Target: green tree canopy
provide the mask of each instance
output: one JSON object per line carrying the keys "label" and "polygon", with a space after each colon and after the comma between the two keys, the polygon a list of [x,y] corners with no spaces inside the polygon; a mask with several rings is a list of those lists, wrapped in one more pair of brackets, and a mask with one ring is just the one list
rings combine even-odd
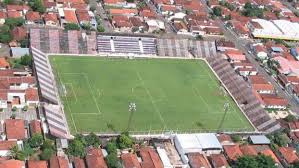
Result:
{"label": "green tree canopy", "polygon": [[101,144],[100,140],[98,136],[92,132],[90,134],[85,137],[85,141],[87,146],[92,146],[98,148]]}
{"label": "green tree canopy", "polygon": [[244,7],[243,11],[242,12],[241,11],[242,15],[249,17],[254,17],[263,18],[263,9],[260,8],[256,5],[254,5],[249,2],[247,2]]}
{"label": "green tree canopy", "polygon": [[30,138],[28,140],[28,144],[31,146],[29,147],[36,148],[40,147],[43,143],[44,139],[43,141],[43,136],[40,134],[35,134]]}
{"label": "green tree canopy", "polygon": [[222,16],[222,8],[218,6],[215,7],[211,10],[213,10],[213,14],[216,16]]}
{"label": "green tree canopy", "polygon": [[19,149],[19,148],[17,145],[13,147],[10,149],[10,155],[13,159],[20,160],[24,161],[25,159],[25,155],[23,151]]}
{"label": "green tree canopy", "polygon": [[65,30],[80,30],[80,28],[78,24],[74,23],[67,23],[64,27]]}
{"label": "green tree canopy", "polygon": [[134,143],[133,139],[129,136],[128,132],[123,132],[125,133],[120,133],[122,134],[118,137],[117,142],[120,149],[131,148],[132,148],[132,147]]}
{"label": "green tree canopy", "polygon": [[109,154],[114,153],[116,154],[117,152],[117,146],[116,142],[112,141],[113,142],[109,142],[106,146],[106,149]]}
{"label": "green tree canopy", "polygon": [[45,148],[47,149],[44,149],[40,155],[40,159],[43,160],[50,160],[50,159],[54,154],[55,151],[54,150],[50,148]]}
{"label": "green tree canopy", "polygon": [[47,10],[46,9],[44,6],[42,1],[40,0],[29,0],[29,3],[28,3],[32,10],[35,11],[40,12],[38,13],[43,13]]}
{"label": "green tree canopy", "polygon": [[79,140],[77,139],[73,139],[75,140],[71,141],[67,150],[68,155],[69,155],[77,157],[81,157],[81,158],[85,157],[86,153],[85,151],[85,147],[83,143]]}
{"label": "green tree canopy", "polygon": [[121,164],[116,154],[112,153],[113,154],[109,154],[106,158],[106,161],[109,168],[122,168]]}
{"label": "green tree canopy", "polygon": [[272,157],[263,155],[259,155],[255,158],[258,164],[258,168],[276,168],[275,162]]}
{"label": "green tree canopy", "polygon": [[12,41],[13,38],[10,32],[10,27],[7,25],[2,25],[0,28],[0,42],[3,43],[10,43],[8,42]]}
{"label": "green tree canopy", "polygon": [[244,157],[239,157],[236,162],[236,168],[258,168],[258,164],[255,158],[251,156],[242,156]]}
{"label": "green tree canopy", "polygon": [[24,19],[20,17],[21,18],[9,18],[5,19],[5,25],[9,26],[11,30],[15,27],[24,25],[25,21]]}

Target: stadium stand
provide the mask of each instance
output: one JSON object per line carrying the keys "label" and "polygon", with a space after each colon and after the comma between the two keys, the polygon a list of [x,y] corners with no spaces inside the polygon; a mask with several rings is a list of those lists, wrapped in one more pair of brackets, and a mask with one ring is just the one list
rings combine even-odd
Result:
{"label": "stadium stand", "polygon": [[41,95],[45,102],[44,109],[47,121],[51,135],[61,138],[70,138],[70,135],[66,119],[64,114],[63,107],[60,102],[57,89],[55,83],[54,75],[53,75],[51,67],[49,63],[48,56],[44,53],[33,47],[31,47],[32,54],[38,81],[39,86]]}
{"label": "stadium stand", "polygon": [[31,46],[45,53],[49,53],[56,54],[58,53],[63,54],[63,53],[70,54],[93,54],[91,55],[97,54],[96,49],[96,33],[94,32],[90,33],[90,35],[76,31],[68,31],[66,32],[62,30],[56,29],[43,29],[33,28],[35,29],[30,29],[30,40]]}
{"label": "stadium stand", "polygon": [[254,95],[250,88],[242,78],[236,74],[228,62],[216,57],[208,57],[207,61],[211,67],[219,77],[223,84],[231,94],[251,122],[259,131],[272,132],[276,130],[280,129],[280,125],[276,120],[271,118],[268,114],[261,106],[261,105]]}
{"label": "stadium stand", "polygon": [[33,56],[34,63],[39,85],[40,86],[40,90],[42,97],[55,104],[58,104],[58,100],[56,91],[54,83],[55,80],[50,67],[49,61],[46,54],[33,47],[31,47],[32,52]]}
{"label": "stadium stand", "polygon": [[109,54],[113,53],[126,54],[134,54],[151,55],[155,55],[157,54],[156,49],[156,38],[148,37],[136,37],[118,36],[98,35],[97,38],[97,44],[98,52],[100,53]]}
{"label": "stadium stand", "polygon": [[213,56],[216,56],[216,48],[214,43],[213,42],[203,41],[197,41],[185,39],[157,39],[157,46],[158,54],[159,56],[168,57],[186,57],[186,58],[190,57],[201,58],[205,58]]}

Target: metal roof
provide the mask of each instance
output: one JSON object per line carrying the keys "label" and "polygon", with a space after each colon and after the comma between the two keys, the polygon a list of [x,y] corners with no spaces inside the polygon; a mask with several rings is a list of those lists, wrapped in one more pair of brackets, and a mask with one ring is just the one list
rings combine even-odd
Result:
{"label": "metal roof", "polygon": [[254,135],[249,137],[252,143],[255,144],[270,144],[270,141],[266,136],[262,135]]}

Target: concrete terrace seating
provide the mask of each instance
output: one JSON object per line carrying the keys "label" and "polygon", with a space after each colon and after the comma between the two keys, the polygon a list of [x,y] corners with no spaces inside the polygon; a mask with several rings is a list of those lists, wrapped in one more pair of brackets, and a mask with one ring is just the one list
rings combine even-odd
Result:
{"label": "concrete terrace seating", "polygon": [[50,67],[47,56],[46,54],[42,52],[37,49],[32,47],[33,61],[34,59],[35,68],[37,75],[38,81],[40,88],[41,93],[44,98],[49,99],[47,100],[55,104],[58,104],[58,99],[55,87],[53,81],[54,81],[54,77],[50,68]]}
{"label": "concrete terrace seating", "polygon": [[210,57],[206,59],[210,65],[215,72],[232,95],[236,100],[243,110],[246,115],[253,124],[259,131],[272,132],[281,128],[278,122],[270,117],[267,113],[261,106],[259,102],[255,97],[252,92],[250,88],[242,78],[236,74],[227,61],[225,61],[216,57]]}

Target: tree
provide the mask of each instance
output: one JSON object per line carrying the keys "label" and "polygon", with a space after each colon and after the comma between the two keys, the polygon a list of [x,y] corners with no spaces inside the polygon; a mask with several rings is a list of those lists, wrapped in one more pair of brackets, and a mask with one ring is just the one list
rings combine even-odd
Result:
{"label": "tree", "polygon": [[50,159],[54,154],[55,151],[53,149],[47,148],[45,149],[44,149],[40,155],[40,159],[43,160],[50,160]]}
{"label": "tree", "polygon": [[90,11],[94,12],[96,9],[97,8],[93,5],[91,6],[90,7]]}
{"label": "tree", "polygon": [[82,29],[89,31],[93,28],[92,27],[90,23],[86,24],[87,23],[84,23],[81,25]]}
{"label": "tree", "polygon": [[109,154],[114,153],[116,154],[117,152],[117,144],[113,141],[111,142],[110,142],[106,145],[106,149]]}
{"label": "tree", "polygon": [[2,25],[0,28],[0,42],[3,43],[10,43],[8,42],[12,41],[12,36],[10,32],[10,27],[6,25]]}
{"label": "tree", "polygon": [[109,168],[120,168],[122,167],[118,158],[116,154],[112,153],[113,154],[109,154],[106,158],[106,161]]}
{"label": "tree", "polygon": [[46,10],[46,9],[43,4],[41,0],[29,0],[29,5],[33,11],[36,11],[40,13],[44,13]]}
{"label": "tree", "polygon": [[35,153],[33,152],[35,152],[33,148],[31,148],[29,144],[27,144],[29,143],[25,141],[24,143],[24,147],[23,151],[25,156],[27,159]]}
{"label": "tree", "polygon": [[10,154],[13,159],[20,160],[24,161],[25,159],[25,155],[23,151],[19,149],[19,148],[17,145],[15,146],[10,149]]}
{"label": "tree", "polygon": [[260,9],[257,5],[253,5],[249,2],[247,2],[244,7],[243,11],[242,12],[241,11],[242,15],[249,17],[254,17],[263,18],[263,9]]}
{"label": "tree", "polygon": [[217,6],[212,9],[213,10],[213,14],[216,16],[222,16],[222,8]]}
{"label": "tree", "polygon": [[259,156],[255,156],[257,157],[255,158],[258,164],[258,168],[276,168],[275,162],[272,157],[263,155],[257,155]]}
{"label": "tree", "polygon": [[67,23],[64,27],[65,30],[80,30],[80,26],[79,28],[78,24],[74,23]]}
{"label": "tree", "polygon": [[241,136],[237,135],[232,135],[231,137],[234,142],[240,142],[242,140]]}
{"label": "tree", "polygon": [[32,67],[32,56],[27,54],[23,56],[20,58],[20,64],[24,66],[27,66]]}
{"label": "tree", "polygon": [[90,134],[85,137],[86,146],[92,146],[98,148],[101,144],[100,140],[98,136],[92,132]]}
{"label": "tree", "polygon": [[67,150],[67,154],[73,156],[82,158],[85,157],[86,153],[85,151],[85,147],[83,143],[79,140],[77,139],[73,139],[75,140],[71,141]]}
{"label": "tree", "polygon": [[30,138],[28,139],[28,143],[30,146],[30,147],[34,148],[38,148],[42,145],[44,140],[43,141],[43,136],[40,134],[35,134]]}
{"label": "tree", "polygon": [[276,132],[271,135],[269,135],[269,137],[273,143],[274,143],[281,147],[286,146],[288,143],[288,139],[286,134],[278,132]]}
{"label": "tree", "polygon": [[15,27],[24,25],[25,24],[25,20],[22,18],[9,18],[5,19],[5,25],[9,26],[11,30]]}
{"label": "tree", "polygon": [[117,142],[120,149],[130,148],[132,147],[134,143],[132,138],[129,136],[128,132],[123,132],[125,133],[120,133],[122,134],[118,137]]}
{"label": "tree", "polygon": [[291,114],[288,115],[288,116],[283,119],[288,122],[292,122],[297,120],[296,116],[295,116]]}
{"label": "tree", "polygon": [[251,156],[242,156],[244,157],[239,157],[236,162],[236,168],[257,168],[258,166],[258,164],[255,158]]}
{"label": "tree", "polygon": [[97,31],[100,32],[105,32],[105,28],[103,26],[99,25],[97,27]]}

